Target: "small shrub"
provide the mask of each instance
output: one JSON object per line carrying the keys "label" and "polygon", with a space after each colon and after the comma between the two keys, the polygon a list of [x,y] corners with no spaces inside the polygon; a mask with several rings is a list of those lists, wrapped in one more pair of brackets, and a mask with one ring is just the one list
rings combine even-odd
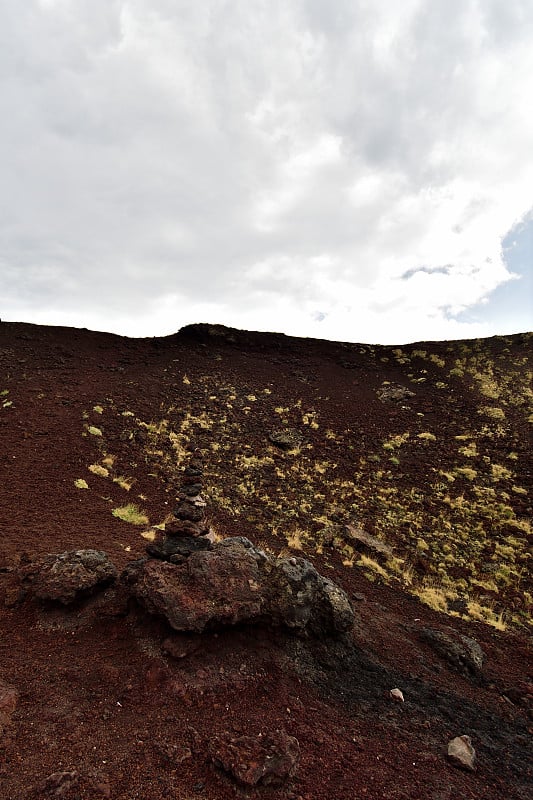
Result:
{"label": "small shrub", "polygon": [[364,554],[362,554],[360,558],[356,563],[356,565],[362,568],[371,570],[370,574],[365,572],[365,576],[371,580],[375,580],[376,576],[388,581],[389,575],[385,569],[374,559]]}
{"label": "small shrub", "polygon": [[118,518],[125,522],[136,525],[149,525],[149,519],[135,504],[129,504],[125,506],[112,509],[112,515]]}
{"label": "small shrub", "polygon": [[497,481],[501,479],[507,479],[511,478],[513,474],[510,470],[503,466],[495,463],[491,464],[491,475],[493,480]]}
{"label": "small shrub", "polygon": [[132,478],[127,478],[123,476],[118,476],[113,478],[113,482],[119,485],[123,489],[129,492],[136,480]]}
{"label": "small shrub", "polygon": [[87,430],[90,434],[99,437],[103,436],[102,435],[102,430],[94,426],[88,426]]}
{"label": "small shrub", "polygon": [[89,487],[87,483],[84,479],[80,478],[79,478],[74,481],[74,485],[79,489],[89,489]]}
{"label": "small shrub", "polygon": [[403,434],[399,434],[392,436],[382,444],[383,449],[388,450],[393,450],[399,448],[408,440],[410,435],[409,432]]}
{"label": "small shrub", "polygon": [[301,528],[297,528],[294,530],[286,534],[286,538],[288,547],[292,549],[298,550],[302,550],[304,545],[304,541],[306,537],[305,533]]}
{"label": "small shrub", "polygon": [[435,354],[430,354],[429,359],[432,362],[438,366],[442,368],[445,367],[446,363],[444,359],[441,358]]}
{"label": "small shrub", "polygon": [[467,445],[463,447],[459,448],[458,452],[462,455],[466,457],[474,457],[478,455],[476,443],[474,440]]}
{"label": "small shrub", "polygon": [[467,603],[468,614],[472,619],[486,623],[501,631],[505,631],[507,627],[504,612],[496,614],[492,608],[479,604],[479,602],[471,600]]}
{"label": "small shrub", "polygon": [[472,481],[477,477],[477,471],[469,467],[459,467],[454,470],[455,474],[460,475]]}
{"label": "small shrub", "polygon": [[91,464],[88,468],[92,473],[98,476],[103,477],[109,477],[109,471],[107,468],[97,464]]}
{"label": "small shrub", "polygon": [[446,613],[448,610],[448,600],[445,591],[437,586],[426,585],[413,589],[412,593],[416,596],[426,605],[435,610]]}
{"label": "small shrub", "polygon": [[500,420],[505,418],[505,413],[502,408],[496,407],[492,407],[486,406],[479,409],[478,413],[489,417],[493,419]]}

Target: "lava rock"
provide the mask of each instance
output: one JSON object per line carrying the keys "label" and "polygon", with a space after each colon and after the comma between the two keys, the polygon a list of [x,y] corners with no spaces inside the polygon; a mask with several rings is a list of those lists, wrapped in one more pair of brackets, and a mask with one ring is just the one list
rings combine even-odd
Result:
{"label": "lava rock", "polygon": [[184,468],[184,474],[190,476],[199,476],[203,474],[203,465],[200,460],[195,458],[191,458],[188,465]]}
{"label": "lava rock", "polygon": [[447,628],[446,632],[429,628],[425,628],[420,631],[420,639],[429,644],[437,654],[443,658],[458,672],[476,683],[480,683],[482,679],[482,673],[485,655],[480,645],[474,639],[460,634],[451,628]]}
{"label": "lava rock", "polygon": [[212,549],[211,541],[199,535],[190,536],[186,534],[169,536],[161,533],[150,543],[146,547],[146,552],[151,556],[158,559],[169,561],[176,560],[174,557],[179,556],[178,562],[189,557],[193,553],[202,550],[207,550]]}
{"label": "lava rock", "polygon": [[173,513],[176,518],[182,520],[188,520],[194,522],[200,522],[204,517],[204,512],[202,508],[189,501],[183,500],[176,506]]}
{"label": "lava rock", "polygon": [[292,557],[272,560],[269,566],[267,589],[269,613],[273,620],[287,627],[300,631],[307,630],[318,636],[343,633],[352,626],[354,618],[353,609],[347,596],[342,589],[328,579],[320,575],[306,559]]}
{"label": "lava rock", "polygon": [[191,537],[206,536],[209,532],[209,528],[204,525],[200,525],[189,520],[181,520],[175,519],[165,524],[165,534],[168,536],[193,536]]}
{"label": "lava rock", "polygon": [[184,483],[181,488],[181,493],[189,497],[196,497],[201,493],[202,489],[202,484],[198,483],[194,483],[188,484],[189,483]]}
{"label": "lava rock", "polygon": [[[318,573],[312,565],[303,559],[277,559],[264,553],[244,537],[231,537],[214,544],[201,538],[177,537],[151,543],[147,548],[149,554],[165,560],[132,562],[123,573],[122,582],[147,610],[164,616],[176,631],[201,632],[207,628],[256,621],[289,628],[297,632],[327,637],[342,634],[352,627],[354,619],[353,609],[344,591]],[[197,547],[205,541],[205,550],[196,549],[185,558],[186,547]],[[170,547],[178,548],[169,557]]]}
{"label": "lava rock", "polygon": [[117,576],[116,568],[105,552],[91,549],[81,549],[47,556],[42,560],[23,569],[22,574],[23,584],[30,584],[30,593],[39,599],[57,601],[66,605],[86,596],[90,595],[114,582]]}
{"label": "lava rock", "polygon": [[393,554],[392,548],[382,541],[357,526],[348,523],[344,526],[345,530],[345,536],[354,543],[356,548],[359,547],[374,554],[390,558]]}
{"label": "lava rock", "polygon": [[414,392],[408,388],[400,384],[385,382],[376,390],[377,397],[382,401],[389,401],[398,402],[409,398],[415,396]]}
{"label": "lava rock", "polygon": [[270,432],[268,437],[270,442],[279,448],[285,451],[293,450],[299,448],[302,444],[304,440],[303,434],[295,428],[282,428],[280,429],[276,429]]}
{"label": "lava rock", "polygon": [[475,750],[472,745],[470,737],[466,735],[456,737],[448,743],[448,760],[455,766],[466,771],[475,771],[475,766],[474,764],[476,756]]}
{"label": "lava rock", "polygon": [[163,615],[175,630],[200,632],[214,624],[232,625],[261,616],[263,609],[263,599],[260,591],[261,583],[257,562],[252,553],[243,548],[236,549],[213,547],[207,542],[213,549],[192,553],[184,564],[150,561],[140,562],[137,573],[132,572],[131,564],[127,578],[135,596],[148,611]]}
{"label": "lava rock", "polygon": [[265,736],[242,736],[233,738],[228,735],[223,738],[216,737],[211,744],[210,753],[213,763],[233,777],[241,786],[250,787],[261,785],[278,787],[296,773],[300,756],[300,748],[297,738],[288,735],[285,731],[278,731]]}
{"label": "lava rock", "polygon": [[72,771],[59,771],[52,774],[47,778],[42,786],[42,790],[53,794],[59,797],[69,792],[71,788],[75,787],[78,783],[80,777],[78,772],[74,770]]}

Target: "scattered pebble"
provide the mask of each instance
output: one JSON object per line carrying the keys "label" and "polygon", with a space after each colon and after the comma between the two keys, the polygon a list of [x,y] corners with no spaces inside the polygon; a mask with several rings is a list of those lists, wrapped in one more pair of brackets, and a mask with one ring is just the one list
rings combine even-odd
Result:
{"label": "scattered pebble", "polygon": [[397,702],[404,702],[404,696],[402,692],[399,688],[392,688],[394,689],[390,690],[390,695],[391,699]]}

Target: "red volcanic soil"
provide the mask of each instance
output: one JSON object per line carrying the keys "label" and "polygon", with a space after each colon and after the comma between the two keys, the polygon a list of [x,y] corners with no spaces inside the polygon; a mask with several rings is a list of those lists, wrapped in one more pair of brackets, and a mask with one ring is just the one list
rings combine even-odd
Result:
{"label": "red volcanic soil", "polygon": [[[402,410],[375,399],[382,380],[406,382],[384,347],[374,359],[344,345],[198,327],[164,339],[134,340],[87,331],[0,323],[0,543],[0,796],[14,800],[45,798],[134,800],[251,798],[407,800],[524,800],[533,796],[531,639],[524,626],[502,630],[433,611],[398,587],[368,580],[360,569],[344,566],[338,552],[306,554],[320,572],[338,583],[353,601],[357,623],[345,640],[299,638],[279,630],[250,626],[213,630],[198,636],[174,634],[164,621],[131,604],[126,608],[93,600],[66,608],[17,596],[17,576],[25,565],[48,554],[81,548],[104,549],[119,570],[145,553],[140,529],[112,515],[111,509],[135,501],[155,525],[171,510],[177,480],[166,451],[153,446],[154,429],[169,414],[193,433],[186,447],[217,463],[204,478],[211,522],[220,536],[244,535],[277,553],[282,549],[275,518],[259,517],[260,497],[242,494],[237,514],[226,501],[244,477],[235,471],[234,453],[247,457],[273,451],[267,433],[281,423],[277,408],[314,408],[324,431],[352,430],[357,454],[396,428]],[[218,744],[248,736],[260,741],[280,731],[298,740],[300,757],[296,773],[280,786],[241,786],[215,763]],[[463,675],[420,638],[423,628],[450,629],[477,640],[486,656],[481,680]],[[460,418],[477,413],[472,399],[457,388],[453,406],[428,384],[412,399],[413,413],[460,432]],[[477,753],[475,772],[461,771],[446,759],[449,739],[468,734]],[[307,434],[321,458],[339,463],[339,481],[354,470],[347,447],[332,454],[336,439]],[[87,470],[111,454],[121,474],[135,482],[131,491]],[[423,480],[430,466],[419,457],[400,480]],[[261,408],[246,412],[245,399],[267,388]],[[1,698],[5,683],[19,694],[14,710]],[[263,474],[263,491],[276,490],[276,472]],[[234,452],[217,450],[223,425]],[[513,442],[520,455],[529,447],[526,433]],[[521,493],[516,499],[524,516],[532,511]],[[400,687],[406,702],[393,702],[389,692]],[[434,354],[445,354],[445,343],[430,345]],[[182,657],[169,656],[169,636]],[[76,488],[77,479],[85,479],[90,489]],[[128,427],[134,417],[146,426]],[[510,344],[493,342],[494,350]]]}

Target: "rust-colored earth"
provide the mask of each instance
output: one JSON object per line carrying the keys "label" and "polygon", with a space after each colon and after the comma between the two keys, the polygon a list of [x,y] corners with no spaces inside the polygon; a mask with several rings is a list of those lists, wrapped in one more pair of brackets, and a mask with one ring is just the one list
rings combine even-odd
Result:
{"label": "rust-colored earth", "polygon": [[[233,331],[217,326],[193,326],[167,338],[134,340],[88,331],[0,322],[0,686],[13,686],[19,698],[0,739],[0,796],[14,800],[61,797],[67,800],[260,797],[387,800],[526,800],[532,797],[533,669],[531,659],[531,336],[527,334],[475,342],[429,343],[391,348],[347,345]],[[315,641],[260,627],[213,630],[195,637],[172,633],[164,622],[131,605],[128,610],[90,603],[59,608],[16,595],[17,577],[24,565],[45,555],[81,548],[103,549],[119,569],[144,554],[146,532],[171,512],[181,471],[192,451],[202,455],[209,521],[217,537],[244,535],[274,553],[305,555],[320,572],[338,583],[353,601],[357,622],[346,640]],[[271,735],[279,730],[299,740],[300,759],[296,774],[279,787],[240,785],[213,760],[213,741]],[[481,678],[473,680],[436,652],[421,635],[428,628],[475,638],[486,655]],[[475,772],[459,770],[446,759],[449,740],[467,734],[476,750]],[[350,535],[346,523],[387,545],[381,553]],[[290,450],[271,443],[280,430],[296,437]],[[130,505],[147,518],[136,525],[121,518]],[[168,655],[168,636],[178,640],[181,659]],[[393,687],[403,691],[403,704],[390,699]]]}

